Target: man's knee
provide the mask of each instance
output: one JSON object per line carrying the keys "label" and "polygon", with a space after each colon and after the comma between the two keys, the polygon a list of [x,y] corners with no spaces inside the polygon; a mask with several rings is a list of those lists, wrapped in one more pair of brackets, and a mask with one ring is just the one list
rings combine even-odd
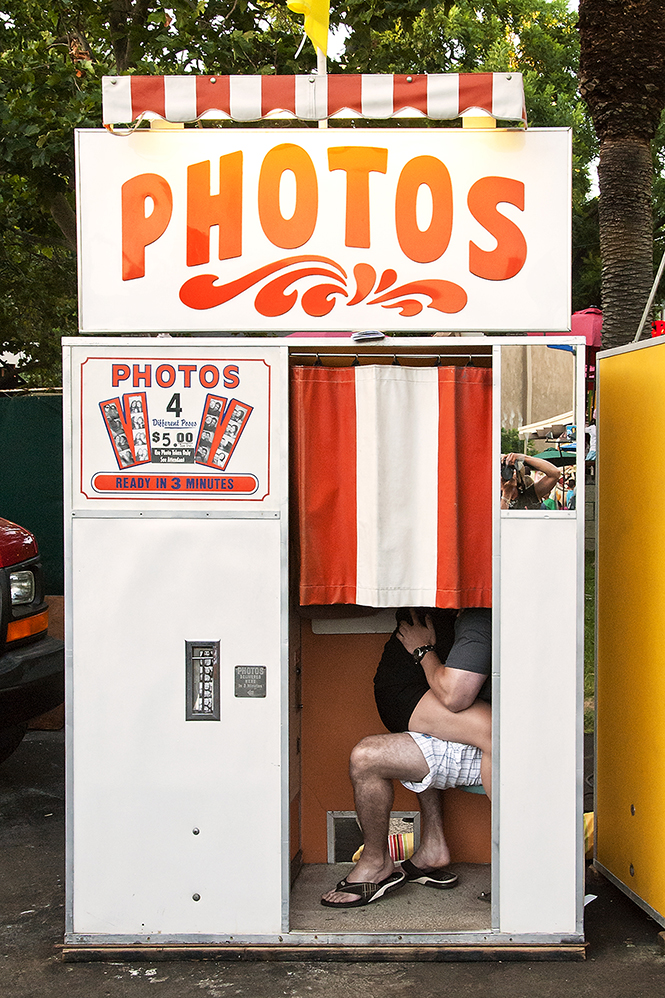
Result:
{"label": "man's knee", "polygon": [[[405,778],[404,773],[410,774],[420,761],[425,767],[427,773],[427,766],[422,753],[408,733],[394,733],[368,736],[360,741],[351,752],[350,761],[350,774],[352,782],[356,782],[360,779],[374,776],[389,780]],[[408,774],[406,778],[412,778]]]}
{"label": "man's knee", "polygon": [[371,774],[378,766],[382,758],[381,740],[383,736],[375,735],[365,737],[352,748],[350,759],[350,773],[352,781],[360,777]]}

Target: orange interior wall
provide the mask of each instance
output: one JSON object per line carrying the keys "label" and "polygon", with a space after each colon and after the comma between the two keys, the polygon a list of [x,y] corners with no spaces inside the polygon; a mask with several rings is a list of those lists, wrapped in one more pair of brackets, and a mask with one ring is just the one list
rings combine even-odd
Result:
{"label": "orange interior wall", "polygon": [[290,858],[292,861],[297,854],[300,847],[300,817],[301,807],[300,792],[290,801]]}
{"label": "orange interior wall", "polygon": [[[327,811],[354,810],[353,792],[348,773],[349,756],[352,748],[363,736],[386,732],[379,718],[373,696],[373,676],[388,636],[384,634],[314,634],[309,620],[302,620],[302,846],[304,863],[327,863]],[[471,794],[461,790],[452,790],[445,793],[444,817],[446,833],[454,862],[490,863],[491,855],[491,804],[484,795]],[[417,795],[396,783],[394,810],[417,810]]]}

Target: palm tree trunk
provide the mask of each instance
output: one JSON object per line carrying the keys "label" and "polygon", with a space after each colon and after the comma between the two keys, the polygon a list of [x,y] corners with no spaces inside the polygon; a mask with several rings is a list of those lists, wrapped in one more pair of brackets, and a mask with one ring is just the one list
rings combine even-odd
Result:
{"label": "palm tree trunk", "polygon": [[653,166],[649,141],[645,138],[621,136],[615,139],[607,137],[601,141],[599,164],[599,210],[602,271],[603,349],[618,346],[633,340],[651,289],[653,278],[652,185]]}

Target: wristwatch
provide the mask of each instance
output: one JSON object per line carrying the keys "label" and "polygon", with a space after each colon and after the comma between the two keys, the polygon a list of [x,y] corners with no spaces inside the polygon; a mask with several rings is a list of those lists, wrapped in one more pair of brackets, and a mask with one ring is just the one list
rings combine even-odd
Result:
{"label": "wristwatch", "polygon": [[421,646],[417,648],[412,652],[412,656],[416,664],[420,664],[425,655],[429,652],[435,650],[435,646],[431,644],[426,644],[428,645]]}

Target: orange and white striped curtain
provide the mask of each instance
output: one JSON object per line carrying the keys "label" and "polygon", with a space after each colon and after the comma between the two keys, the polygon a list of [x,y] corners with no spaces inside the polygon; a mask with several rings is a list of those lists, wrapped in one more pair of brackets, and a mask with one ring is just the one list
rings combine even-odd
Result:
{"label": "orange and white striped curtain", "polygon": [[302,605],[343,603],[373,606],[418,606],[465,607],[491,605],[491,370],[471,367],[414,368],[394,366],[356,366],[344,368],[297,367],[292,370],[292,419],[300,557],[299,599]]}

